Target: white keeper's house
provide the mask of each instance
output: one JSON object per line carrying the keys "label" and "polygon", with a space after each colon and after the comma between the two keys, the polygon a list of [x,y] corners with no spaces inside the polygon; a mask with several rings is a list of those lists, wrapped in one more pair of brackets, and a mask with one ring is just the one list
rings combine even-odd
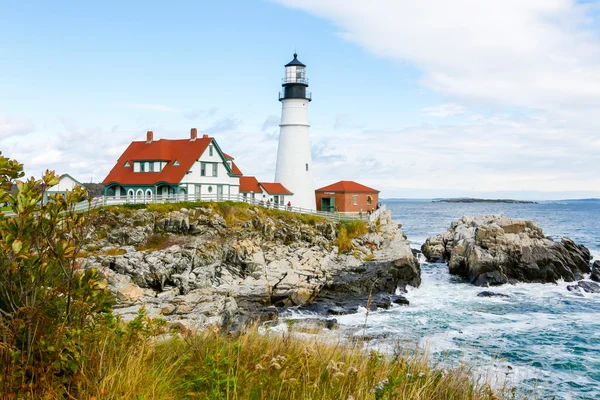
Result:
{"label": "white keeper's house", "polygon": [[63,174],[59,176],[59,182],[55,185],[47,188],[44,193],[44,199],[46,202],[50,195],[57,194],[61,194],[65,195],[67,191],[71,191],[79,186],[87,191],[87,189],[84,185],[68,174]]}
{"label": "white keeper's house", "polygon": [[276,205],[285,205],[289,202],[293,202],[293,193],[279,183],[258,182],[254,176],[244,176],[233,160],[234,158],[223,152],[215,139],[206,135],[199,137],[196,129],[192,127],[189,139],[165,139],[155,140],[152,130],[147,132],[146,141],[134,141],[126,149],[103,182],[105,196],[125,198],[131,201],[151,201],[154,197],[163,198],[169,196],[177,197],[181,199],[224,199],[271,202]]}

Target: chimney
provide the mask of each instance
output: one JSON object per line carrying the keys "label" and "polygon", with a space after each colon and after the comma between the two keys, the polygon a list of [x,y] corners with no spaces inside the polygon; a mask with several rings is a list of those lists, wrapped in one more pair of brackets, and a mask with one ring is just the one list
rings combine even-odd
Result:
{"label": "chimney", "polygon": [[147,143],[151,143],[153,140],[153,131],[147,131]]}
{"label": "chimney", "polygon": [[203,134],[203,139],[207,139],[209,136],[207,134]]}
{"label": "chimney", "polygon": [[190,140],[193,141],[195,141],[197,138],[197,129],[195,128],[191,128],[190,136]]}

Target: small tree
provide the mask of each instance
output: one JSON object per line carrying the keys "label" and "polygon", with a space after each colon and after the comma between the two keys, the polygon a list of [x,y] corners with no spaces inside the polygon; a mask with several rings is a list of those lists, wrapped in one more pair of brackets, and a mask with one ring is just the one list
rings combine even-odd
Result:
{"label": "small tree", "polygon": [[[90,234],[87,212],[77,212],[76,206],[87,199],[84,189],[76,188],[64,195],[54,194],[44,203],[44,190],[59,182],[54,172],[47,171],[41,181],[31,178],[25,181],[19,179],[24,176],[23,165],[0,155],[0,204],[8,203],[10,210],[0,215],[0,362],[1,366],[0,391],[2,398],[25,395],[36,397],[43,381],[51,380],[66,386],[71,384],[81,365],[81,339],[101,314],[111,312],[112,298],[104,282],[95,270],[81,268],[77,257]],[[12,186],[16,184],[16,193],[10,194]]]}

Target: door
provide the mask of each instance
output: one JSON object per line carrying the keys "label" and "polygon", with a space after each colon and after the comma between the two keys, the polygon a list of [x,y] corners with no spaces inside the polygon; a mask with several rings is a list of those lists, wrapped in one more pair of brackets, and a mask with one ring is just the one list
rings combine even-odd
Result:
{"label": "door", "polygon": [[219,201],[223,199],[223,186],[221,185],[217,185],[217,197]]}

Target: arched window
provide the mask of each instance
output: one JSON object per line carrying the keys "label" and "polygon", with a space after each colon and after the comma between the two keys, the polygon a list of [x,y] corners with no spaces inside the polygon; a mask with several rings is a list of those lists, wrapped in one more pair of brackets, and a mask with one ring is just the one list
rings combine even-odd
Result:
{"label": "arched window", "polygon": [[371,196],[367,196],[366,201],[367,201],[367,205],[371,205],[372,203],[372,198]]}
{"label": "arched window", "polygon": [[127,194],[129,199],[130,199],[130,200],[134,198],[134,193],[133,189],[129,189]]}
{"label": "arched window", "polygon": [[136,199],[140,199],[143,200],[144,193],[142,189],[138,189],[136,192]]}
{"label": "arched window", "polygon": [[151,189],[147,189],[146,191],[145,200],[149,201],[152,200],[152,193]]}
{"label": "arched window", "polygon": [[112,187],[108,188],[107,192],[107,196],[115,196],[115,187]]}

